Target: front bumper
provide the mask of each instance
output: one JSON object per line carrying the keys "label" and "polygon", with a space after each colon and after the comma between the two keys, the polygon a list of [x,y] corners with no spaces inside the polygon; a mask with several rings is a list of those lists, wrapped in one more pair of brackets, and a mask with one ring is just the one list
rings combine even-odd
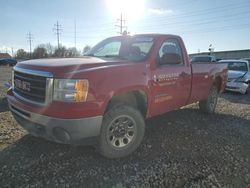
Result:
{"label": "front bumper", "polygon": [[231,91],[238,92],[244,94],[246,93],[248,86],[249,85],[243,82],[227,82],[225,90],[226,89],[227,91]]}
{"label": "front bumper", "polygon": [[14,117],[18,123],[32,135],[39,137],[45,138],[45,139],[60,143],[71,144],[86,144],[85,141],[91,140],[96,137],[99,136],[101,128],[102,120],[102,116],[98,116],[78,119],[67,119],[55,118],[38,114],[21,109],[17,107],[9,102],[9,107]]}

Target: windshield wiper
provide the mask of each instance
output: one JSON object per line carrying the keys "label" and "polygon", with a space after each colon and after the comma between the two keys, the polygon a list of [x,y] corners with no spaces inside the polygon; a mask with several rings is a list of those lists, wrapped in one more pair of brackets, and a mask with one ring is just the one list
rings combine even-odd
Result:
{"label": "windshield wiper", "polygon": [[95,56],[94,54],[84,54],[84,56],[96,57]]}
{"label": "windshield wiper", "polygon": [[126,59],[126,58],[119,55],[107,55],[101,56],[97,56],[94,54],[85,54],[84,56],[94,57],[103,58],[115,58]]}
{"label": "windshield wiper", "polygon": [[101,57],[110,58],[114,58],[127,59],[125,57],[118,55],[106,55]]}

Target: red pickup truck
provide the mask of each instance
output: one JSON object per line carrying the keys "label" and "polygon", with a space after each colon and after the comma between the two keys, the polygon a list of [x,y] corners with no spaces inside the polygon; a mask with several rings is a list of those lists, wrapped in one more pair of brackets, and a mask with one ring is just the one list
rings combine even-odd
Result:
{"label": "red pickup truck", "polygon": [[13,83],[7,94],[9,107],[18,123],[27,130],[30,134],[60,143],[75,144],[95,143],[102,155],[111,158],[116,158],[126,156],[135,150],[143,140],[145,125],[144,120],[198,101],[200,109],[205,112],[213,113],[216,107],[218,94],[224,90],[227,79],[227,65],[206,63],[190,64],[183,41],[179,36],[158,34],[143,34],[141,35],[112,37],[104,40],[92,48],[84,57],[76,58],[32,60],[18,63],[13,69]]}

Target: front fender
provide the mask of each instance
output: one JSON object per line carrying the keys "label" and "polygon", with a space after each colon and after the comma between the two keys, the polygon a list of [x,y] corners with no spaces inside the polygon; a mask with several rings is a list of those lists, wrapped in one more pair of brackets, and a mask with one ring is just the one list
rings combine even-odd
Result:
{"label": "front fender", "polygon": [[146,96],[147,97],[147,101],[151,100],[150,99],[150,95],[149,88],[143,85],[133,85],[135,86],[131,86],[118,88],[115,90],[110,91],[106,97],[105,98],[103,104],[102,109],[104,109],[104,113],[103,111],[104,114],[105,110],[107,107],[112,98],[119,95],[132,92],[139,91],[143,92]]}

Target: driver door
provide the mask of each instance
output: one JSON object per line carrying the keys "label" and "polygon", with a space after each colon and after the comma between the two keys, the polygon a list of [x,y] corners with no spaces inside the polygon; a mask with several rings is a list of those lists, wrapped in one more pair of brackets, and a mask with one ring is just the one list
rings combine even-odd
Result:
{"label": "driver door", "polygon": [[[152,116],[162,114],[171,110],[173,110],[185,105],[186,105],[190,93],[191,87],[191,69],[184,60],[183,55],[183,50],[178,39],[174,38],[170,38],[165,40],[162,44],[160,50],[159,48],[158,57],[157,68],[153,71],[152,80],[152,89],[153,93],[152,108],[152,113],[151,111]],[[177,57],[175,58],[171,60],[171,57]]]}

